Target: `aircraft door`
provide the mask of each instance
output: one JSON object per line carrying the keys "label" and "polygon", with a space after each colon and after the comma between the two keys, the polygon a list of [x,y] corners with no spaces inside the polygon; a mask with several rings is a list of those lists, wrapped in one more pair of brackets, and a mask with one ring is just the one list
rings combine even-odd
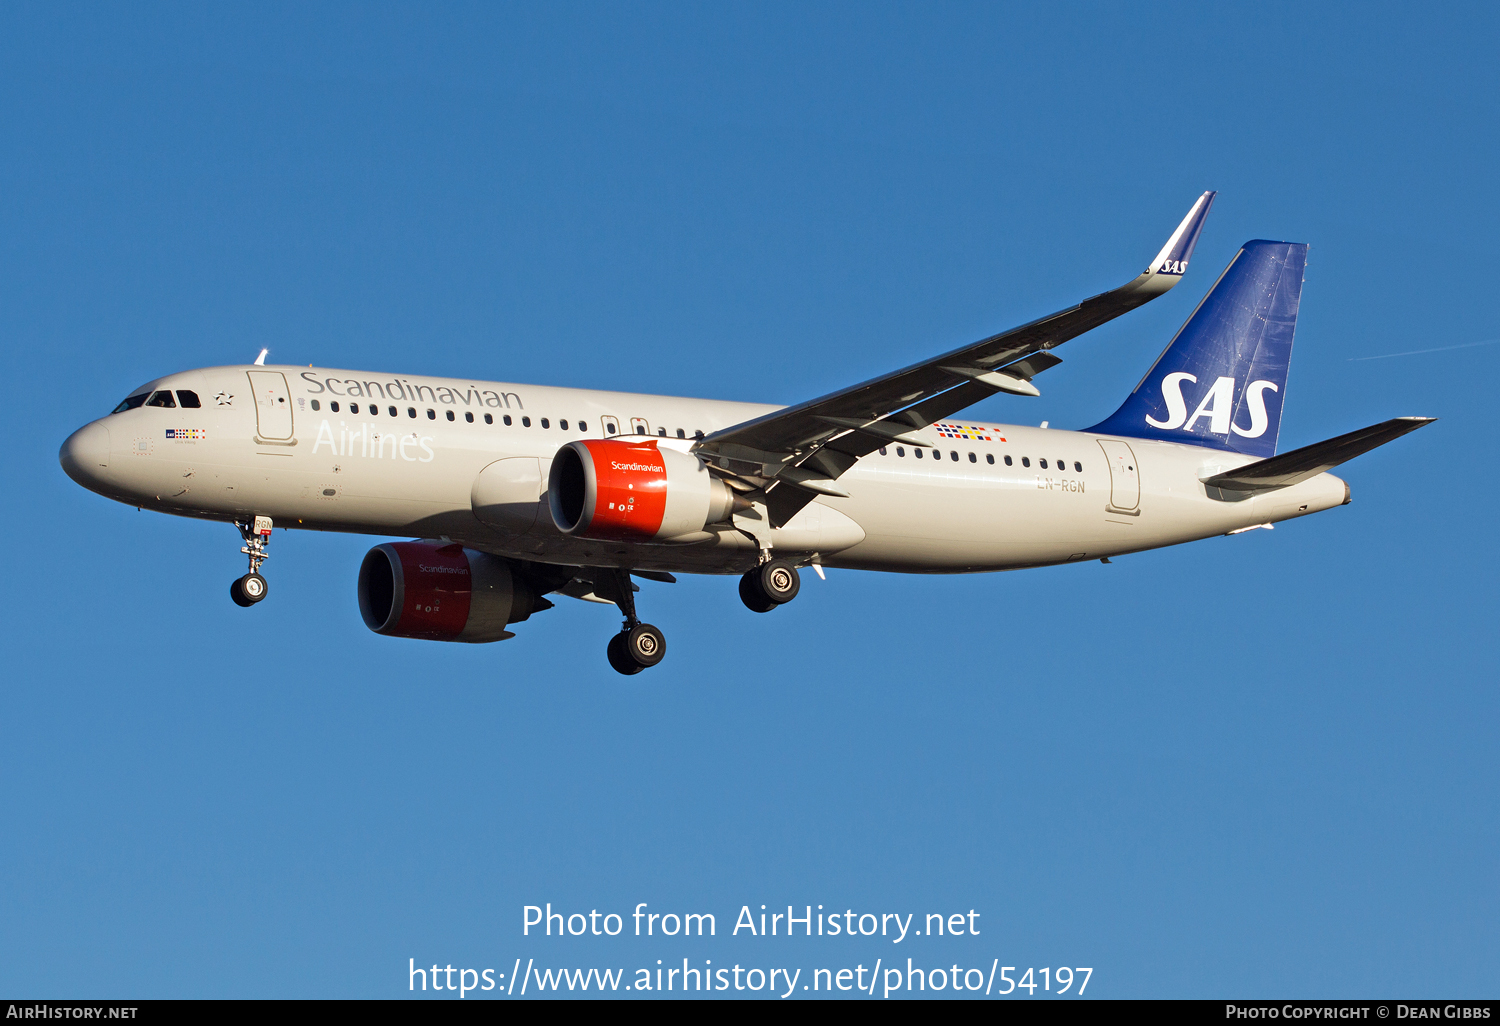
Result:
{"label": "aircraft door", "polygon": [[257,433],[263,440],[291,440],[293,433],[293,413],[286,381],[282,372],[268,371],[248,371],[248,375],[252,393],[255,399],[257,420]]}
{"label": "aircraft door", "polygon": [[613,416],[602,416],[600,420],[605,438],[619,434],[620,429],[618,419]]}
{"label": "aircraft door", "polygon": [[1137,460],[1130,446],[1126,442],[1115,440],[1099,440],[1099,444],[1103,450],[1109,467],[1111,479],[1111,498],[1106,508],[1109,512],[1140,515],[1140,480]]}

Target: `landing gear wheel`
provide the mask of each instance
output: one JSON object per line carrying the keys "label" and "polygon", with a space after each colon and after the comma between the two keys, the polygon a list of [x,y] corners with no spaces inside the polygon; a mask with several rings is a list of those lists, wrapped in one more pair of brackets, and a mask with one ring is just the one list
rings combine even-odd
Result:
{"label": "landing gear wheel", "polygon": [[623,649],[631,660],[643,668],[654,666],[661,662],[665,655],[666,643],[663,633],[653,625],[642,623],[627,630],[621,634]]}
{"label": "landing gear wheel", "polygon": [[666,636],[650,624],[638,624],[628,627],[609,639],[609,648],[605,649],[609,657],[609,665],[627,676],[659,663],[666,652]]}
{"label": "landing gear wheel", "polygon": [[769,612],[777,607],[777,603],[763,594],[760,589],[757,580],[757,571],[752,571],[741,577],[739,585],[739,593],[743,602],[750,610],[760,613]]}
{"label": "landing gear wheel", "polygon": [[607,648],[607,657],[612,668],[624,675],[633,675],[642,671],[645,667],[633,661],[625,650],[624,643],[625,635],[623,632],[610,638]]}
{"label": "landing gear wheel", "polygon": [[747,607],[758,612],[767,612],[779,605],[789,602],[796,597],[800,589],[800,579],[797,569],[791,563],[781,560],[773,560],[748,573],[741,578],[740,595]]}
{"label": "landing gear wheel", "polygon": [[789,562],[775,560],[760,567],[758,571],[760,589],[769,598],[778,604],[784,604],[794,599],[800,591],[800,577],[796,568]]}
{"label": "landing gear wheel", "polygon": [[606,650],[610,664],[616,671],[626,675],[632,675],[659,663],[665,655],[665,637],[659,629],[649,624],[637,624],[612,637]]}
{"label": "landing gear wheel", "polygon": [[249,607],[263,600],[268,592],[268,583],[259,573],[250,573],[238,579],[231,584],[230,589],[231,598],[238,605],[242,607]]}

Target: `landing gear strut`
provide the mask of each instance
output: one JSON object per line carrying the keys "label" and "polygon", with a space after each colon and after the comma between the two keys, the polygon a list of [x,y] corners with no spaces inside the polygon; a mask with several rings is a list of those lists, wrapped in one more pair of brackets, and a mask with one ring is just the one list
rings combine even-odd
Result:
{"label": "landing gear strut", "polygon": [[607,649],[608,662],[618,672],[625,675],[633,675],[660,662],[664,658],[666,645],[664,634],[655,626],[640,621],[636,613],[633,585],[628,570],[614,570],[611,576],[607,579],[611,597],[620,609],[624,619],[622,630],[609,641]]}
{"label": "landing gear strut", "polygon": [[793,564],[784,560],[771,560],[741,577],[739,588],[740,597],[747,607],[756,612],[768,612],[796,597],[800,589],[800,578],[797,570]]}
{"label": "landing gear strut", "polygon": [[243,524],[237,521],[235,525],[240,531],[246,544],[241,550],[249,558],[249,573],[233,582],[230,587],[230,597],[240,607],[249,607],[263,600],[268,592],[268,582],[259,572],[260,566],[269,556],[266,550],[274,524],[270,517],[256,516],[251,524]]}

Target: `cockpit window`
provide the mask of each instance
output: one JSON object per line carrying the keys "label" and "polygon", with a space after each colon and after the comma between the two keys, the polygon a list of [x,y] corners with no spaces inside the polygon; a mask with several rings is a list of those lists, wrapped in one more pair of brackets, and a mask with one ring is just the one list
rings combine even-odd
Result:
{"label": "cockpit window", "polygon": [[176,408],[176,403],[170,390],[159,390],[152,393],[146,402],[146,406],[150,407],[165,408]]}
{"label": "cockpit window", "polygon": [[126,398],[112,412],[112,414],[117,414],[138,408],[144,404],[150,393],[143,392]]}
{"label": "cockpit window", "polygon": [[176,393],[180,406],[185,409],[197,409],[202,407],[198,396],[196,392],[189,390],[183,390],[179,389]]}

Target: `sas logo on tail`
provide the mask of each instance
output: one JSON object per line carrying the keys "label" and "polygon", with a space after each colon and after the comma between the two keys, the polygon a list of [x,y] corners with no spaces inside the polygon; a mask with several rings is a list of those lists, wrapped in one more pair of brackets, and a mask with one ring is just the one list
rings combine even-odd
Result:
{"label": "sas logo on tail", "polygon": [[1232,422],[1235,382],[1233,377],[1221,376],[1216,379],[1190,416],[1182,391],[1183,382],[1198,383],[1195,375],[1183,372],[1167,374],[1162,382],[1162,393],[1167,409],[1167,420],[1159,421],[1148,414],[1145,419],[1147,424],[1159,429],[1193,431],[1196,423],[1202,418],[1207,418],[1212,433],[1228,436],[1231,432],[1244,438],[1258,438],[1267,431],[1269,423],[1264,394],[1266,390],[1277,392],[1279,386],[1265,379],[1250,382],[1245,391],[1251,422],[1248,430]]}

